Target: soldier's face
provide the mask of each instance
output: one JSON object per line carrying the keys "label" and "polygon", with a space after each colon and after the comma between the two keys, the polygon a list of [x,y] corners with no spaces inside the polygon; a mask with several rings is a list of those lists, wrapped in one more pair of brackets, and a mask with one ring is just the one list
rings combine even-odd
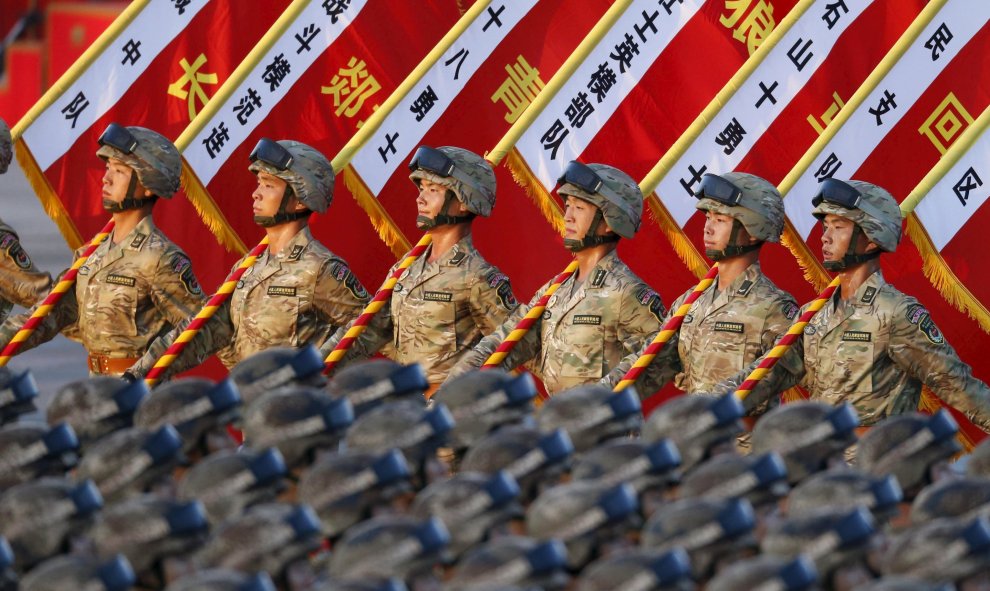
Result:
{"label": "soldier's face", "polygon": [[285,181],[269,174],[260,171],[257,176],[257,187],[252,195],[253,201],[253,214],[256,216],[273,216],[277,214],[287,185]]}
{"label": "soldier's face", "polygon": [[822,243],[822,253],[824,261],[840,261],[849,252],[853,252],[850,243],[855,225],[851,220],[832,214],[826,214],[822,224],[823,228]]}
{"label": "soldier's face", "polygon": [[703,235],[704,247],[709,250],[724,250],[729,245],[734,219],[730,216],[708,211],[706,214],[706,220]]}
{"label": "soldier's face", "polygon": [[417,210],[417,215],[432,218],[440,214],[459,215],[463,215],[467,213],[467,209],[457,200],[453,200],[450,206],[446,212],[441,211],[445,201],[448,188],[444,185],[421,179],[419,182],[419,192],[416,200]]}
{"label": "soldier's face", "polygon": [[[577,239],[581,239],[585,236],[593,221],[598,208],[594,205],[581,199],[571,196],[566,196],[564,215],[565,227],[565,238]],[[598,228],[599,234],[604,231],[603,224]]]}
{"label": "soldier's face", "polygon": [[[131,177],[134,173],[133,169],[128,166],[120,160],[113,158],[107,158],[105,172],[102,181],[102,198],[118,203],[121,202],[126,198]],[[134,195],[139,195],[142,193],[151,194],[138,185]]]}

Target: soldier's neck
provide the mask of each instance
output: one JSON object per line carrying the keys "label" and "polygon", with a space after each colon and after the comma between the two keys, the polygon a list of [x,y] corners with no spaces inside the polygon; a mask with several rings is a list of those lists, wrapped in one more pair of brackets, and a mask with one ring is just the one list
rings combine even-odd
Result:
{"label": "soldier's neck", "polygon": [[575,258],[578,262],[578,273],[575,281],[583,281],[604,257],[616,249],[616,243],[612,242],[583,249],[575,253]]}
{"label": "soldier's neck", "polygon": [[471,222],[439,226],[429,230],[432,239],[430,253],[428,257],[429,262],[435,262],[443,256],[460,241],[471,233]]}
{"label": "soldier's neck", "polygon": [[268,249],[271,254],[279,254],[285,247],[307,224],[307,220],[294,220],[266,228],[266,233],[269,239],[269,245]]}
{"label": "soldier's neck", "polygon": [[848,300],[854,297],[859,288],[876,272],[880,270],[880,266],[879,259],[873,259],[850,268],[839,273],[840,285],[840,296],[842,300]]}
{"label": "soldier's neck", "polygon": [[717,288],[720,292],[726,289],[753,264],[757,262],[759,258],[759,249],[736,256],[726,258],[718,262],[718,279]]}
{"label": "soldier's neck", "polygon": [[134,229],[137,225],[147,217],[152,216],[152,205],[147,205],[142,208],[113,213],[112,218],[114,222],[114,227],[112,241],[116,244],[121,243]]}

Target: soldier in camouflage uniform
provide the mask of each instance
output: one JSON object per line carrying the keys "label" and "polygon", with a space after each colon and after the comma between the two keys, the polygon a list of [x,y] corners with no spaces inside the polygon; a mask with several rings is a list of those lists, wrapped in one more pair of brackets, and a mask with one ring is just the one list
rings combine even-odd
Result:
{"label": "soldier in camouflage uniform", "polygon": [[[308,225],[308,218],[313,212],[324,213],[332,201],[334,176],[332,165],[321,153],[302,143],[289,140],[273,141],[263,137],[252,153],[249,170],[257,175],[258,187],[253,194],[255,222],[266,229],[270,246],[244,274],[230,297],[190,343],[165,371],[165,377],[180,373],[201,363],[218,351],[221,359],[229,367],[255,353],[276,346],[318,345],[360,312],[370,296],[345,262],[314,238]],[[185,323],[169,334],[155,341],[144,356],[128,373],[137,376],[145,376],[185,327]]]}
{"label": "soldier in camouflage uniform", "polygon": [[[814,199],[814,215],[823,222],[823,256],[826,269],[840,273],[841,287],[805,328],[803,336],[744,400],[748,409],[796,384],[802,384],[813,398],[833,404],[848,402],[854,406],[864,426],[872,426],[886,417],[916,410],[923,384],[986,431],[990,429],[990,388],[972,375],[971,368],[959,358],[935,324],[926,308],[914,298],[903,294],[883,279],[878,258],[882,252],[893,252],[901,239],[901,214],[896,200],[884,189],[862,181],[827,179]],[[734,389],[749,374],[749,368],[715,389],[719,391]]]}
{"label": "soldier in camouflage uniform", "polygon": [[[342,360],[341,364],[370,356],[390,343],[394,349],[393,359],[404,364],[421,363],[431,385],[427,398],[445,380],[451,368],[488,333],[493,332],[517,306],[508,277],[486,261],[473,245],[471,233],[472,220],[477,216],[489,217],[495,202],[496,178],[490,164],[474,153],[457,147],[432,148],[421,146],[410,163],[410,177],[419,190],[417,226],[432,235],[432,243],[425,253],[400,276],[389,303],[379,312]],[[329,354],[346,332],[343,328],[321,348],[324,356]]]}
{"label": "soldier in camouflage uniform", "polygon": [[[779,242],[784,223],[784,209],[782,200],[774,185],[761,178],[747,173],[731,172],[724,175],[706,174],[697,193],[699,210],[706,212],[705,234],[706,255],[718,264],[718,276],[712,284],[694,303],[685,317],[675,341],[668,344],[635,384],[641,395],[647,396],[660,389],[672,376],[677,387],[685,392],[710,392],[720,382],[733,376],[773,347],[776,340],[787,331],[798,310],[795,300],[763,274],[758,259],[764,242]],[[602,382],[611,386],[618,382],[641,354],[642,350],[624,359]],[[694,289],[676,299],[670,310],[677,310]]]}
{"label": "soldier in camouflage uniform", "polygon": [[[23,350],[51,340],[59,331],[76,330],[89,355],[89,369],[92,374],[119,375],[144,354],[151,341],[194,314],[202,305],[205,299],[186,254],[166,237],[153,223],[152,208],[159,197],[169,198],[179,189],[180,157],[174,145],[159,133],[140,127],[125,127],[112,123],[102,135],[97,155],[106,162],[102,193],[104,209],[111,213],[115,224],[114,230],[79,269],[76,283],[22,345]],[[10,317],[0,330],[0,342],[6,343],[27,320],[27,316]]]}
{"label": "soldier in camouflage uniform", "polygon": [[[580,385],[597,382],[610,373],[624,357],[639,351],[646,343],[649,335],[658,331],[664,310],[660,296],[630,270],[615,251],[619,238],[632,238],[640,226],[644,198],[636,182],[620,170],[601,164],[586,165],[572,160],[559,181],[558,193],[565,198],[565,247],[572,251],[579,262],[579,269],[564,282],[549,300],[544,313],[503,362],[503,367],[511,369],[529,361],[550,394]],[[548,281],[527,305],[522,306],[499,328],[480,342],[450,373],[455,376],[482,365],[549,287]]]}
{"label": "soldier in camouflage uniform", "polygon": [[[14,304],[29,308],[48,293],[52,283],[50,274],[37,269],[21,245],[18,236],[14,230],[0,219],[0,324],[4,321]],[[0,175],[6,173],[12,160],[12,142],[10,130],[6,123],[0,118]]]}

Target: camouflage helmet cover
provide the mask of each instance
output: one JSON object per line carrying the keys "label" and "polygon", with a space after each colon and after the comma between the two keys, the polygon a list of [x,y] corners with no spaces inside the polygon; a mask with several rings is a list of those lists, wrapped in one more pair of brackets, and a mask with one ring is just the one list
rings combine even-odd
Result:
{"label": "camouflage helmet cover", "polygon": [[264,172],[285,181],[292,190],[298,200],[309,209],[317,213],[324,213],[328,208],[332,200],[335,175],[332,165],[322,153],[306,144],[291,140],[280,140],[276,142],[291,154],[292,160],[287,170],[280,170],[261,160],[256,160],[249,165],[249,170],[254,173]]}
{"label": "camouflage helmet cover", "polygon": [[643,195],[638,184],[630,176],[618,169],[604,164],[591,163],[586,165],[599,176],[604,186],[609,190],[607,195],[600,192],[593,194],[570,183],[565,183],[556,191],[561,195],[570,195],[591,203],[600,209],[603,217],[612,231],[624,238],[632,238],[640,227],[643,209]]}
{"label": "camouflage helmet cover", "polygon": [[760,177],[751,174],[739,172],[730,172],[719,176],[737,186],[743,193],[743,201],[738,205],[729,205],[710,198],[701,198],[696,205],[697,209],[730,216],[739,221],[751,236],[761,241],[779,242],[784,228],[784,207],[782,199],[776,187],[771,183]]}
{"label": "camouflage helmet cover", "polygon": [[453,161],[455,169],[453,176],[444,177],[436,173],[420,168],[413,170],[409,177],[418,188],[420,180],[426,180],[446,187],[451,190],[459,201],[472,213],[485,217],[490,216],[495,203],[496,193],[496,179],[494,171],[490,163],[480,156],[466,149],[450,146],[444,146],[437,149]]}
{"label": "camouflage helmet cover", "polygon": [[113,158],[119,160],[135,171],[141,184],[153,194],[165,198],[171,198],[178,190],[180,185],[181,159],[178,151],[174,144],[161,134],[143,127],[129,126],[127,129],[137,142],[137,147],[128,155],[111,145],[101,145],[96,154],[103,159]]}
{"label": "camouflage helmet cover", "polygon": [[10,129],[4,120],[0,118],[0,174],[4,174],[8,169],[13,157],[12,150],[12,139]]}
{"label": "camouflage helmet cover", "polygon": [[849,209],[837,204],[823,201],[816,206],[812,214],[819,219],[824,219],[825,215],[832,214],[848,219],[858,225],[869,240],[877,245],[883,251],[894,252],[901,239],[902,231],[902,215],[897,202],[889,192],[878,186],[864,181],[850,180],[844,182],[860,192],[862,201],[867,204],[869,212],[863,209]]}

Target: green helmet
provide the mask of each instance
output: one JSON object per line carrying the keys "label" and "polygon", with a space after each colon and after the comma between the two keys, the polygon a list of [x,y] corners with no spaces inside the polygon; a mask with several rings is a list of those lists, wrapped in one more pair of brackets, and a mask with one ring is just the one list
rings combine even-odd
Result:
{"label": "green helmet", "polygon": [[112,158],[119,160],[134,170],[140,183],[154,195],[170,199],[180,187],[181,158],[177,149],[165,136],[144,127],[130,126],[126,128],[112,122],[100,139],[100,147],[95,154],[105,160]]}
{"label": "green helmet", "polygon": [[[436,149],[425,146],[420,146],[409,165],[411,171],[410,178],[418,188],[421,180],[427,180],[447,187],[460,202],[473,214],[485,217],[490,216],[495,203],[496,189],[496,177],[491,164],[479,155],[462,148],[447,146]],[[472,216],[450,216],[445,213],[450,202],[445,202],[437,218],[422,218],[417,222],[428,224],[424,227],[469,221]]]}
{"label": "green helmet", "polygon": [[743,245],[735,244],[739,226],[745,228],[749,235],[761,242],[779,242],[784,226],[784,208],[782,198],[774,185],[762,178],[751,174],[739,172],[730,172],[723,175],[706,174],[696,195],[699,199],[696,207],[700,210],[730,216],[738,222],[734,227],[728,246],[725,250],[705,253],[714,260],[720,260],[729,256],[735,256],[756,248],[760,245]]}
{"label": "green helmet", "polygon": [[8,169],[13,156],[12,147],[12,138],[10,130],[4,119],[0,119],[0,174],[4,174]]}
{"label": "green helmet", "polygon": [[558,194],[572,196],[588,202],[599,208],[598,214],[584,238],[580,240],[565,240],[565,246],[573,251],[619,239],[614,236],[594,236],[598,224],[602,218],[617,236],[625,238],[632,238],[640,227],[643,209],[643,196],[638,184],[628,175],[620,170],[607,165],[593,163],[586,165],[576,161],[571,161],[558,181],[559,186]]}
{"label": "green helmet", "polygon": [[835,179],[826,179],[821,185],[821,191],[811,200],[814,206],[813,215],[821,221],[828,214],[838,215],[855,223],[856,229],[850,242],[850,248],[854,247],[859,232],[863,233],[869,241],[875,243],[880,250],[872,253],[863,253],[847,252],[842,261],[826,262],[825,265],[828,270],[836,271],[878,256],[880,251],[894,252],[901,238],[902,215],[896,200],[888,191],[870,183],[855,180],[843,181]]}
{"label": "green helmet", "polygon": [[[263,137],[250,155],[251,162],[248,169],[254,173],[264,172],[285,181],[300,202],[313,212],[324,213],[332,201],[335,175],[332,165],[323,154],[311,147],[298,141],[288,140],[273,141]],[[288,219],[281,219],[279,215],[273,216],[273,223],[282,223],[297,217],[283,211],[287,201],[283,200],[279,214],[288,216]],[[310,212],[303,212],[303,217]]]}

